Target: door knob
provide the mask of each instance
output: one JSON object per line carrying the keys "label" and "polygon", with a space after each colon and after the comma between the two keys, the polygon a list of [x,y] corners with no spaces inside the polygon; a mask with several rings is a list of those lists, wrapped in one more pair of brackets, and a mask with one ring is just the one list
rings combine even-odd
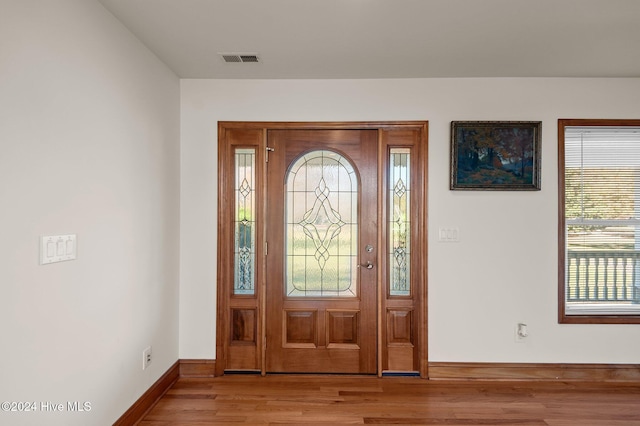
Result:
{"label": "door knob", "polygon": [[373,269],[374,267],[373,263],[371,261],[367,261],[367,262],[363,264],[359,264],[358,267],[363,267],[367,269]]}

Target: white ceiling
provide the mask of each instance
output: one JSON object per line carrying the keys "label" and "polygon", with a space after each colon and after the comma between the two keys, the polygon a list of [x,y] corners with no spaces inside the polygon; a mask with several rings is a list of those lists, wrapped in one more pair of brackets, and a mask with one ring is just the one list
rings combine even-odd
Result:
{"label": "white ceiling", "polygon": [[[181,78],[382,78],[457,77],[640,77],[640,0],[98,0],[109,10]],[[262,63],[224,63],[217,53],[259,53]]]}

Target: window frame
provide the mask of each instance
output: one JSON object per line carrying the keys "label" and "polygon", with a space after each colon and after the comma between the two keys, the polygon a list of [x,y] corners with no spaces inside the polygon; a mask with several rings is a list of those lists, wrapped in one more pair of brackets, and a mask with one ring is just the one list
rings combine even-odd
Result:
{"label": "window frame", "polygon": [[581,314],[567,314],[566,307],[566,232],[565,199],[565,128],[570,127],[640,127],[640,120],[620,119],[558,119],[558,126],[558,322],[572,324],[640,324],[640,313],[620,314],[597,314],[592,312]]}

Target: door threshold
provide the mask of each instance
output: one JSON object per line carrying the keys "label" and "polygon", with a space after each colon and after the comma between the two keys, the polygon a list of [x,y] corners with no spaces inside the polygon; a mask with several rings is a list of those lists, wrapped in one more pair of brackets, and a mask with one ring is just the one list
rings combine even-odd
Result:
{"label": "door threshold", "polygon": [[382,373],[382,377],[419,377],[420,373],[416,371],[383,371]]}

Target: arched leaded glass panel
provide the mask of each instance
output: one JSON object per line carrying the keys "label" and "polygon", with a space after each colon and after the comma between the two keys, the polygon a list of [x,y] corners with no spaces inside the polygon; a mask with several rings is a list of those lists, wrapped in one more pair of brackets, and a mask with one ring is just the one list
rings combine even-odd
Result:
{"label": "arched leaded glass panel", "polygon": [[352,297],[357,295],[356,268],[358,248],[358,225],[357,221],[358,203],[358,180],[352,164],[344,157],[336,152],[325,150],[318,150],[307,153],[296,160],[292,165],[286,176],[286,236],[286,295],[290,297]]}

